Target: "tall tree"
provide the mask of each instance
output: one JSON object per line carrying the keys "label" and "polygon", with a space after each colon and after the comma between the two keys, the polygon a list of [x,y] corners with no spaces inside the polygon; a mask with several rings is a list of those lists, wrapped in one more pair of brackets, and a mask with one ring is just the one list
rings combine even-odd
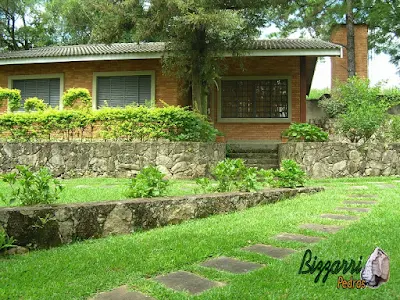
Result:
{"label": "tall tree", "polygon": [[[101,26],[109,28],[114,33],[123,33],[127,29],[135,28],[135,38],[140,41],[157,39],[166,43],[166,50],[163,60],[164,70],[173,74],[184,81],[190,83],[193,107],[205,115],[207,111],[207,93],[209,85],[217,79],[221,69],[221,61],[227,52],[236,55],[244,52],[249,42],[260,35],[258,28],[265,24],[267,15],[267,9],[273,5],[281,5],[289,2],[277,0],[273,1],[263,0],[259,1],[241,0],[154,0],[150,1],[132,0],[116,1],[110,8],[114,13],[114,20],[103,20]],[[110,42],[121,39],[120,34],[109,35],[104,31],[100,30],[103,34],[98,36],[102,39]]]}

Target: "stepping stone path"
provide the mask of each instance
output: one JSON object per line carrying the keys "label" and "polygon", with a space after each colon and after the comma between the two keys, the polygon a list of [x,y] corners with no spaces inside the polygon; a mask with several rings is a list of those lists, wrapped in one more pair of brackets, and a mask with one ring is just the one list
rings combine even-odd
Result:
{"label": "stepping stone path", "polygon": [[329,233],[335,233],[344,228],[344,226],[331,225],[313,224],[303,224],[299,226],[299,227],[303,229],[307,229],[317,231]]}
{"label": "stepping stone path", "polygon": [[220,287],[226,284],[219,282],[210,280],[206,278],[188,272],[182,271],[178,271],[176,272],[170,273],[166,275],[157,276],[154,280],[165,285],[166,286],[176,291],[182,291],[187,292],[193,295],[199,294],[205,291],[215,287]]}
{"label": "stepping stone path", "polygon": [[324,218],[325,218],[337,220],[357,220],[360,218],[357,216],[344,215],[334,214],[323,214],[319,217]]}
{"label": "stepping stone path", "polygon": [[324,238],[318,237],[308,236],[299,234],[283,233],[282,233],[275,236],[276,239],[284,241],[293,241],[305,243],[314,243],[318,242]]}
{"label": "stepping stone path", "polygon": [[373,205],[377,203],[377,201],[366,201],[358,200],[360,201],[354,200],[355,201],[350,200],[352,201],[343,201],[344,204],[354,204],[369,205]]}
{"label": "stepping stone path", "polygon": [[204,267],[208,267],[216,269],[222,271],[239,274],[246,273],[263,267],[265,266],[260,264],[249,262],[247,262],[232,258],[222,256],[214,259],[211,259],[200,264],[200,265]]}
{"label": "stepping stone path", "polygon": [[269,256],[274,258],[281,259],[285,258],[285,257],[294,253],[296,253],[296,251],[292,249],[275,247],[270,245],[257,244],[255,245],[250,246],[243,248],[242,249],[242,250],[250,252],[252,252]]}
{"label": "stepping stone path", "polygon": [[127,286],[122,286],[109,292],[104,292],[99,294],[93,298],[91,299],[94,300],[151,300],[151,299],[155,300],[155,299],[151,297],[135,291],[132,291],[128,290]]}
{"label": "stepping stone path", "polygon": [[374,198],[378,197],[377,195],[369,194],[350,194],[352,195],[348,195],[348,197],[353,198]]}
{"label": "stepping stone path", "polygon": [[351,207],[339,207],[335,209],[339,210],[343,210],[355,212],[369,212],[370,210],[369,208],[365,208]]}
{"label": "stepping stone path", "polygon": [[376,186],[383,189],[388,189],[397,188],[397,186],[392,184],[377,184]]}
{"label": "stepping stone path", "polygon": [[358,190],[368,189],[368,187],[366,186],[351,186],[348,188]]}

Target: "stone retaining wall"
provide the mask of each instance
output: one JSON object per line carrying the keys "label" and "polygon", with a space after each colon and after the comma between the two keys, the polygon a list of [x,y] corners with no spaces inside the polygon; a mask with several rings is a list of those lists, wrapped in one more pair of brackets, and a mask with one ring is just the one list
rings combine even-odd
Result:
{"label": "stone retaining wall", "polygon": [[49,142],[47,143],[0,143],[0,173],[7,172],[13,169],[18,165],[46,166],[58,177],[106,176],[113,177],[128,177],[137,173],[142,167],[151,164],[156,166],[169,177],[176,178],[191,178],[205,175],[211,167],[219,161],[225,159],[226,153],[225,144],[214,143],[172,142],[137,142],[133,143],[125,142]]}
{"label": "stone retaining wall", "polygon": [[0,208],[0,226],[3,226],[8,234],[16,239],[18,245],[23,246],[29,245],[35,248],[46,248],[85,239],[102,237],[112,234],[127,234],[138,230],[149,229],[166,225],[179,223],[185,220],[206,217],[212,215],[242,210],[256,205],[270,203],[302,193],[314,193],[322,190],[322,188],[299,188],[295,189],[272,189],[251,193],[226,193],[168,198],[158,198],[78,204],[43,206]]}
{"label": "stone retaining wall", "polygon": [[308,175],[314,178],[339,177],[350,176],[356,177],[361,176],[379,176],[400,175],[400,144],[365,144],[361,146],[350,143],[310,143],[304,142],[294,143],[280,144],[279,153],[280,162],[284,159],[292,159],[301,165]]}

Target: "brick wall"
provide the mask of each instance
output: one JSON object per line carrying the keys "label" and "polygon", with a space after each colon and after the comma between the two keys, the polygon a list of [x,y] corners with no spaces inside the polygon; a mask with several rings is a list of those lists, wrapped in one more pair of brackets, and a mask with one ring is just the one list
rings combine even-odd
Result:
{"label": "brick wall", "polygon": [[[355,32],[356,74],[361,77],[368,78],[368,29],[367,25],[362,24],[358,25],[355,25]],[[336,86],[335,85],[335,81],[345,82],[347,79],[347,50],[343,47],[343,58],[337,57],[331,57],[332,68],[331,73],[332,71],[332,87]],[[331,39],[332,42],[345,46],[347,45],[347,33],[345,25],[340,25],[337,29],[332,32]]]}
{"label": "brick wall", "polygon": [[[161,99],[171,105],[184,105],[185,103],[180,93],[178,84],[176,79],[170,76],[166,76],[162,72],[160,59],[151,59],[147,60],[128,60],[106,61],[80,62],[56,63],[0,66],[0,87],[8,87],[8,76],[21,75],[32,75],[47,74],[64,73],[64,91],[70,88],[77,87],[87,88],[92,93],[93,72],[113,72],[136,71],[142,71],[144,70],[155,71],[156,89],[156,100]],[[0,106],[0,112],[3,110]]]}
{"label": "brick wall", "polygon": [[[233,58],[226,59],[225,64],[227,68],[223,75],[228,76],[290,76],[292,88],[291,90],[292,102],[292,122],[300,122],[300,57],[248,57],[243,59],[244,70],[241,69],[240,62]],[[280,123],[222,123],[217,121],[217,103],[219,94],[216,88],[213,89],[213,100],[211,104],[212,110],[212,119],[216,128],[223,132],[227,140],[280,140],[282,131],[289,127],[290,123],[286,122]]]}

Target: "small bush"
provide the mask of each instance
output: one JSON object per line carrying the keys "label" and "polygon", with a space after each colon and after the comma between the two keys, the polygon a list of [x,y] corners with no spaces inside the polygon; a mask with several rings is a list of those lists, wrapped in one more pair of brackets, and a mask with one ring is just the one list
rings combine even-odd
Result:
{"label": "small bush", "polygon": [[14,204],[14,203],[22,205],[50,204],[59,200],[59,194],[63,189],[59,181],[55,179],[47,168],[42,167],[38,171],[34,172],[31,167],[25,166],[16,166],[18,172],[12,172],[1,176],[1,180],[9,184],[11,189],[11,194],[9,195],[0,194],[0,199],[8,205]]}
{"label": "small bush", "polygon": [[128,187],[127,196],[130,197],[136,198],[155,197],[164,195],[168,186],[169,182],[163,179],[164,175],[156,168],[152,166],[148,166],[143,168],[132,180]]}
{"label": "small bush", "polygon": [[69,88],[63,95],[62,100],[65,107],[74,107],[78,100],[80,100],[80,105],[77,107],[82,108],[90,108],[92,105],[92,98],[90,94],[89,90],[88,90],[84,88]]}
{"label": "small bush", "polygon": [[6,99],[8,102],[8,107],[10,111],[14,111],[18,110],[21,106],[21,97],[20,90],[16,89],[0,88],[0,107]]}
{"label": "small bush", "polygon": [[292,123],[289,128],[285,130],[282,134],[284,136],[288,137],[289,140],[294,141],[317,142],[323,142],[327,140],[328,138],[328,134],[318,127],[317,126],[306,123]]}
{"label": "small bush", "polygon": [[263,176],[261,172],[257,168],[249,167],[251,168],[246,167],[242,159],[230,159],[228,158],[223,161],[219,162],[213,169],[211,173],[217,182],[214,186],[208,178],[201,178],[196,180],[196,182],[200,187],[203,192],[209,192],[213,191],[222,192],[227,192],[237,190],[250,192],[257,190],[261,187],[261,183]]}
{"label": "small bush", "polygon": [[16,246],[14,244],[16,240],[12,237],[9,237],[2,226],[0,226],[0,252],[9,248],[12,248]]}
{"label": "small bush", "polygon": [[323,109],[323,110],[329,118],[335,118],[340,114],[345,112],[346,110],[346,104],[343,102],[337,99],[333,98],[326,98],[320,101],[319,100],[318,106]]}
{"label": "small bush", "polygon": [[391,121],[388,126],[389,128],[389,132],[391,139],[392,140],[396,142],[400,141],[400,116],[393,116],[391,119]]}
{"label": "small bush", "polygon": [[35,111],[43,111],[47,109],[48,109],[48,105],[45,103],[43,102],[45,101],[36,97],[32,97],[34,98],[29,98],[25,100],[24,105],[24,109],[26,112]]}
{"label": "small bush", "polygon": [[292,160],[283,160],[281,168],[277,170],[270,170],[266,176],[270,177],[268,181],[271,186],[275,187],[294,188],[298,186],[304,186],[306,179],[306,174],[296,162]]}

